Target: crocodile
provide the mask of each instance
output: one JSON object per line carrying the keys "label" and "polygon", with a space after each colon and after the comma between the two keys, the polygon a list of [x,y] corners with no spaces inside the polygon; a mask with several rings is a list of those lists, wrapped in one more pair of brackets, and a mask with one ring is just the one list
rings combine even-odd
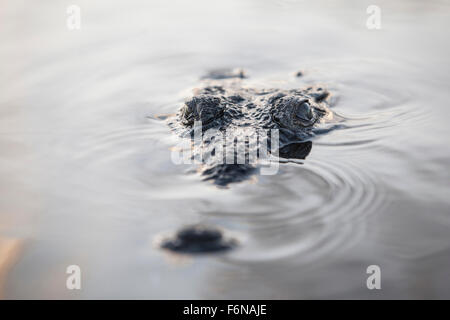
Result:
{"label": "crocodile", "polygon": [[[316,85],[292,89],[268,88],[253,88],[245,86],[246,76],[242,69],[212,71],[202,78],[202,85],[193,91],[193,96],[184,101],[176,114],[167,119],[169,126],[179,135],[189,139],[191,144],[195,144],[194,138],[197,133],[202,135],[201,147],[193,148],[191,159],[201,158],[199,170],[204,180],[209,180],[221,187],[226,187],[231,183],[247,180],[260,171],[262,154],[259,142],[264,142],[270,162],[286,159],[305,159],[310,153],[314,136],[329,131],[337,126],[327,126],[328,123],[335,124],[340,118],[330,109],[331,101],[331,94],[324,86]],[[238,154],[240,136],[245,136],[244,151]],[[251,155],[257,155],[258,162],[252,161]],[[207,135],[207,131],[214,132],[215,136]],[[229,145],[232,149],[230,158],[226,158],[230,150]],[[256,144],[249,141],[256,136]],[[224,139],[217,139],[219,135]],[[274,143],[275,132],[277,137]],[[228,139],[228,144],[223,142]]]}

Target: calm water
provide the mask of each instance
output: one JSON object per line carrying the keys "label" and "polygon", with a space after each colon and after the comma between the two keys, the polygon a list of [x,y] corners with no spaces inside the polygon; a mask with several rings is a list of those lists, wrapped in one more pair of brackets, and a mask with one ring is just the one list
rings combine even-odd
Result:
{"label": "calm water", "polygon": [[[376,1],[381,10],[381,30],[366,29],[366,9],[372,1],[314,1],[235,1],[95,1],[1,1],[0,19],[0,296],[13,298],[450,298],[450,229],[449,68],[450,46],[448,38],[450,1]],[[337,102],[334,110],[345,117],[346,129],[336,130],[313,141],[312,152],[303,164],[282,164],[278,174],[220,189],[187,172],[190,167],[171,163],[169,150],[178,141],[163,121],[155,120],[154,115],[174,113],[208,69],[239,66],[248,70],[248,86],[292,88],[321,83],[331,91]],[[197,221],[229,229],[242,243],[230,254],[189,258],[169,255],[154,247],[154,238]],[[67,265],[78,264],[82,270],[82,291],[68,291],[65,286]],[[66,28],[66,7],[72,3],[81,6],[81,30],[71,31]],[[382,290],[366,289],[366,267],[373,264],[381,266]],[[305,75],[299,79],[293,75],[300,69]]]}

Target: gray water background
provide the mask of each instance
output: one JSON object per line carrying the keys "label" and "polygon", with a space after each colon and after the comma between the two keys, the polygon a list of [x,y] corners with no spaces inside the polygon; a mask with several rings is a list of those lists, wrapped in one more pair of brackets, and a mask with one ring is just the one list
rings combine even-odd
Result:
{"label": "gray water background", "polygon": [[[450,298],[450,239],[449,56],[450,1],[171,1],[0,1],[0,238],[20,239],[22,245],[16,262],[7,275],[4,291],[7,298],[180,298],[191,299],[288,298]],[[207,70],[225,67],[243,67],[248,73],[247,86],[291,88],[323,83],[338,101],[333,110],[346,117],[347,129],[334,131],[313,141],[312,152],[303,164],[282,164],[279,173],[219,189],[170,161],[170,148],[178,142],[165,123],[154,118],[159,114],[174,113]],[[219,226],[236,235],[242,245],[228,254],[200,257],[177,257],[158,250],[153,243],[159,235],[198,221]],[[68,291],[65,286],[67,265],[78,264],[82,270],[82,291]],[[373,264],[381,266],[382,290],[366,289],[366,267]],[[81,30],[70,30],[66,27],[67,7],[73,3],[81,7]],[[381,7],[381,30],[368,30],[366,8],[373,3]],[[293,75],[301,69],[305,75],[299,79]]]}

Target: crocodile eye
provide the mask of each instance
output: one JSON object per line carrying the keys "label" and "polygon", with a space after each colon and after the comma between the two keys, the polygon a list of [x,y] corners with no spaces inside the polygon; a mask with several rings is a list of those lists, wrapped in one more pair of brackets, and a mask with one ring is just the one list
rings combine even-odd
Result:
{"label": "crocodile eye", "polygon": [[220,117],[223,113],[224,108],[221,102],[220,98],[208,95],[201,95],[194,97],[190,100],[186,102],[182,110],[183,123],[186,125],[192,125],[196,121],[201,121],[204,125]]}
{"label": "crocodile eye", "polygon": [[314,118],[313,110],[307,101],[304,101],[297,106],[295,110],[295,115],[298,119],[309,122],[310,121]]}

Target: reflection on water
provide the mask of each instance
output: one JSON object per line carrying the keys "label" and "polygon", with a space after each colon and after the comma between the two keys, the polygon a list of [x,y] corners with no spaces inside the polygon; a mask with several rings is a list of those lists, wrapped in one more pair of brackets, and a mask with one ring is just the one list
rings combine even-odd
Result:
{"label": "reflection on water", "polygon": [[[437,30],[448,30],[449,3],[441,1],[380,1],[382,30],[369,30],[365,27],[367,3],[322,1],[315,4],[298,1],[225,1],[192,3],[136,0],[127,3],[78,1],[83,13],[80,31],[68,31],[65,23],[67,3],[44,2],[33,4],[6,0],[1,11],[0,86],[0,239],[14,239],[27,245],[14,250],[7,268],[0,270],[1,293],[10,298],[420,298],[449,297],[449,189],[448,62],[450,47]],[[321,83],[332,93],[333,111],[344,119],[339,131],[325,125],[310,145],[298,149],[305,157],[283,161],[278,174],[232,185],[229,189],[219,189],[187,173],[192,167],[172,164],[169,151],[178,139],[156,115],[174,113],[207,70],[239,66],[248,71],[248,87],[298,88]],[[214,224],[237,235],[240,247],[221,255],[186,258],[182,263],[167,259],[152,243],[155,236],[195,223]],[[65,270],[69,264],[79,264],[83,273],[83,291],[77,292],[65,290]],[[366,268],[373,263],[382,267],[382,291],[366,290]]]}

